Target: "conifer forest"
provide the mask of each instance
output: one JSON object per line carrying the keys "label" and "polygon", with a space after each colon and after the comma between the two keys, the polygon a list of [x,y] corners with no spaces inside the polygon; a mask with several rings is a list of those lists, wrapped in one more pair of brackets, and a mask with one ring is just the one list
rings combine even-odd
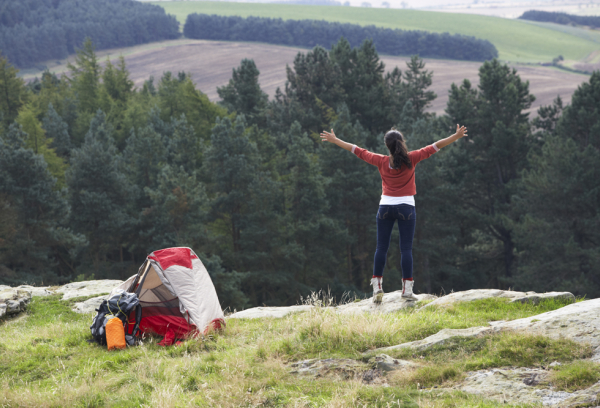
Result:
{"label": "conifer forest", "polygon": [[[243,59],[226,86],[219,88],[220,102],[211,102],[186,72],[167,72],[160,78],[149,78],[140,89],[134,88],[123,58],[118,63],[100,62],[89,39],[79,49],[65,77],[48,73],[27,84],[17,76],[15,65],[3,56],[0,61],[0,284],[59,284],[76,280],[115,278],[124,279],[135,273],[149,252],[165,247],[189,246],[197,252],[211,274],[224,308],[294,304],[312,291],[327,290],[339,300],[346,294],[368,293],[376,241],[376,217],[382,184],[377,170],[341,148],[320,142],[319,132],[333,128],[339,138],[384,155],[383,133],[394,126],[404,133],[411,151],[453,134],[457,123],[468,127],[470,135],[417,165],[417,227],[414,244],[416,292],[438,293],[475,288],[495,288],[538,291],[568,290],[579,296],[599,297],[600,289],[600,71],[583,78],[569,105],[559,99],[530,116],[527,111],[535,97],[516,70],[495,59],[481,63],[478,86],[466,81],[452,85],[444,116],[426,112],[436,95],[429,89],[433,75],[417,55],[405,66],[386,71],[371,40],[354,47],[343,38],[328,49],[319,46],[298,54],[287,70],[287,84],[271,99],[261,90],[259,72],[253,60]],[[386,292],[401,288],[400,254],[396,229],[385,272]]]}

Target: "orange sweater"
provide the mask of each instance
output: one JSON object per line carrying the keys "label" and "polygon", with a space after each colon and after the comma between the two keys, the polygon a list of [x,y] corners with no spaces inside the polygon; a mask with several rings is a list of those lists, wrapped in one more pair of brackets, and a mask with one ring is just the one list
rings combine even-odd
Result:
{"label": "orange sweater", "polygon": [[382,185],[383,195],[394,197],[412,196],[416,194],[415,173],[415,166],[421,161],[428,158],[440,149],[434,144],[421,149],[409,152],[408,154],[412,164],[410,169],[404,165],[399,169],[391,169],[389,161],[389,156],[373,153],[361,148],[354,146],[352,152],[362,160],[377,167],[382,179]]}

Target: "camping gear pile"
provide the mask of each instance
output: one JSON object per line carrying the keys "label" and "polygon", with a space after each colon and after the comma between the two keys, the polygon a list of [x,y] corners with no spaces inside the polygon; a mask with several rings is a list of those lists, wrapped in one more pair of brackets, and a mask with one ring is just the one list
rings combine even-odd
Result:
{"label": "camping gear pile", "polygon": [[[212,281],[206,269],[194,251],[189,248],[177,247],[155,251],[149,255],[136,274],[112,291],[108,298],[100,306],[90,328],[94,339],[102,345],[107,344],[108,348],[125,348],[125,344],[134,345],[137,338],[146,334],[165,336],[159,345],[164,346],[172,345],[178,340],[201,334],[224,327],[224,316]],[[121,333],[119,325],[124,329]]]}

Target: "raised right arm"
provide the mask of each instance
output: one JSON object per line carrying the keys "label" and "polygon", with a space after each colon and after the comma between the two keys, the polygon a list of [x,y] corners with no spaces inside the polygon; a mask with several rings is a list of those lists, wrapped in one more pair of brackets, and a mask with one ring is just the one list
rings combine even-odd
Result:
{"label": "raised right arm", "polygon": [[364,149],[360,148],[355,145],[345,142],[337,138],[334,133],[332,128],[331,132],[324,131],[320,134],[322,141],[331,143],[335,144],[344,149],[353,153],[358,157],[364,161],[370,164],[377,166],[381,159],[388,156],[385,156],[370,152]]}

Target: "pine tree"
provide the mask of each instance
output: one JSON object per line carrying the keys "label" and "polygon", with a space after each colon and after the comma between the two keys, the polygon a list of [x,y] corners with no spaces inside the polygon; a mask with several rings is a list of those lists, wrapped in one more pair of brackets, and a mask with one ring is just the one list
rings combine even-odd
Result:
{"label": "pine tree", "polygon": [[150,238],[148,248],[144,248],[149,252],[154,248],[163,248],[177,246],[184,246],[202,249],[206,242],[205,226],[210,208],[204,184],[197,179],[196,172],[189,174],[182,168],[173,167],[166,165],[161,170],[158,176],[156,188],[146,187],[144,192],[149,199],[143,214],[143,222],[149,228],[142,232]]}
{"label": "pine tree", "polygon": [[69,63],[68,67],[71,72],[70,80],[78,99],[78,103],[80,112],[93,113],[98,109],[99,105],[98,95],[102,70],[97,59],[94,46],[90,38],[87,37],[81,48],[77,50],[74,64]]}
{"label": "pine tree", "polygon": [[52,140],[47,138],[44,130],[35,113],[29,104],[20,111],[16,121],[21,126],[23,131],[27,134],[26,147],[32,149],[35,154],[39,154],[43,156],[48,165],[48,170],[57,180],[57,188],[63,188],[65,185],[65,173],[67,166],[64,160],[56,154],[55,150],[51,148]]}
{"label": "pine tree", "polygon": [[18,273],[10,283],[26,281],[38,282],[44,279],[46,283],[59,282],[59,278],[50,272],[58,263],[58,271],[62,270],[63,278],[68,278],[72,271],[62,257],[67,257],[66,250],[83,244],[85,240],[60,226],[69,212],[68,204],[56,187],[56,179],[49,173],[47,163],[41,155],[36,154],[25,145],[28,135],[24,133],[19,125],[13,123],[6,134],[0,136],[0,198],[7,212],[3,215],[13,226],[8,237],[10,241],[0,243],[0,259],[5,266]]}
{"label": "pine tree", "polygon": [[128,206],[131,189],[123,170],[119,154],[114,143],[112,127],[106,121],[106,116],[99,110],[90,124],[90,128],[81,147],[72,151],[71,165],[67,177],[71,205],[70,224],[78,232],[86,235],[90,242],[89,254],[98,268],[101,261],[105,261],[111,252],[119,251],[124,242],[123,236],[134,222],[128,212]]}
{"label": "pine tree", "polygon": [[588,82],[581,85],[573,95],[571,104],[562,109],[562,104],[558,98],[553,105],[539,108],[540,126],[543,130],[543,147],[532,151],[529,157],[529,167],[523,174],[522,189],[514,198],[525,214],[516,228],[516,237],[519,249],[522,253],[517,283],[521,287],[537,287],[541,290],[567,290],[580,295],[595,297],[600,293],[600,280],[596,271],[600,266],[600,252],[598,245],[600,241],[600,165],[599,140],[600,119],[598,104],[600,100],[600,73],[594,73]]}
{"label": "pine tree", "polygon": [[327,217],[329,206],[326,195],[327,180],[322,174],[318,157],[314,152],[314,143],[306,133],[302,133],[300,124],[296,122],[292,126],[289,132],[291,142],[287,156],[287,165],[290,170],[286,185],[286,221],[289,243],[289,249],[285,249],[290,255],[290,269],[295,270],[295,281],[300,282],[310,288],[325,289],[333,276],[329,276],[330,272],[336,269],[336,259],[329,243],[335,232],[334,221]]}
{"label": "pine tree", "polygon": [[436,94],[432,91],[426,89],[431,86],[432,82],[433,73],[429,71],[424,70],[425,66],[425,62],[418,56],[412,56],[410,61],[406,63],[408,69],[404,71],[404,86],[407,99],[411,101],[416,117],[421,117],[425,114],[425,110],[436,97]]}
{"label": "pine tree", "polygon": [[589,82],[585,82],[579,86],[572,96],[571,104],[568,109],[565,109],[563,116],[559,123],[559,127],[558,132],[575,140],[580,147],[584,149],[588,146],[592,146],[599,150],[600,146],[600,71],[595,71],[590,77]]}
{"label": "pine tree", "polygon": [[107,119],[111,124],[115,130],[115,140],[118,146],[123,147],[131,129],[126,127],[125,118],[128,103],[133,94],[133,83],[130,79],[123,56],[120,56],[118,64],[115,68],[108,58],[102,73],[102,83],[99,89],[99,105],[104,112],[107,112]]}
{"label": "pine tree", "polygon": [[11,124],[18,115],[19,110],[23,104],[27,102],[28,97],[23,79],[17,77],[18,70],[8,63],[8,60],[0,55],[0,118],[6,127]]}
{"label": "pine tree", "polygon": [[245,116],[249,124],[260,124],[264,125],[264,121],[260,117],[267,104],[268,96],[261,90],[258,79],[260,73],[252,59],[243,59],[239,67],[233,70],[232,78],[226,86],[217,88],[217,91],[222,100],[222,105],[232,112],[236,112]]}
{"label": "pine tree", "polygon": [[[228,244],[232,251],[231,257],[238,255],[242,250],[242,233],[250,197],[250,189],[256,179],[258,163],[260,159],[255,145],[251,143],[246,133],[246,124],[243,116],[238,116],[234,124],[227,118],[217,120],[211,138],[211,147],[206,151],[205,156],[204,170],[211,180],[211,192],[215,195],[211,205],[215,215],[226,227],[229,237]],[[233,268],[240,270],[238,261],[224,256],[225,260],[233,263]]]}
{"label": "pine tree", "polygon": [[528,114],[523,111],[529,108],[535,98],[529,94],[528,82],[522,82],[515,70],[495,60],[484,63],[480,70],[480,84],[478,90],[472,89],[470,82],[466,81],[459,87],[452,85],[447,110],[450,120],[449,131],[459,123],[469,128],[469,143],[460,143],[460,148],[453,149],[449,164],[452,168],[447,180],[457,188],[463,198],[457,214],[471,227],[463,232],[463,245],[476,249],[472,256],[480,261],[475,269],[488,278],[487,285],[506,287],[511,284],[516,267],[516,250],[513,234],[513,224],[519,215],[512,203],[511,198],[518,188],[520,173],[527,165],[526,159],[531,141],[529,131]]}
{"label": "pine tree", "polygon": [[48,107],[48,110],[42,122],[42,127],[46,134],[46,137],[52,140],[50,145],[60,157],[67,159],[69,158],[71,149],[73,148],[68,131],[68,124],[58,115],[51,102]]}

